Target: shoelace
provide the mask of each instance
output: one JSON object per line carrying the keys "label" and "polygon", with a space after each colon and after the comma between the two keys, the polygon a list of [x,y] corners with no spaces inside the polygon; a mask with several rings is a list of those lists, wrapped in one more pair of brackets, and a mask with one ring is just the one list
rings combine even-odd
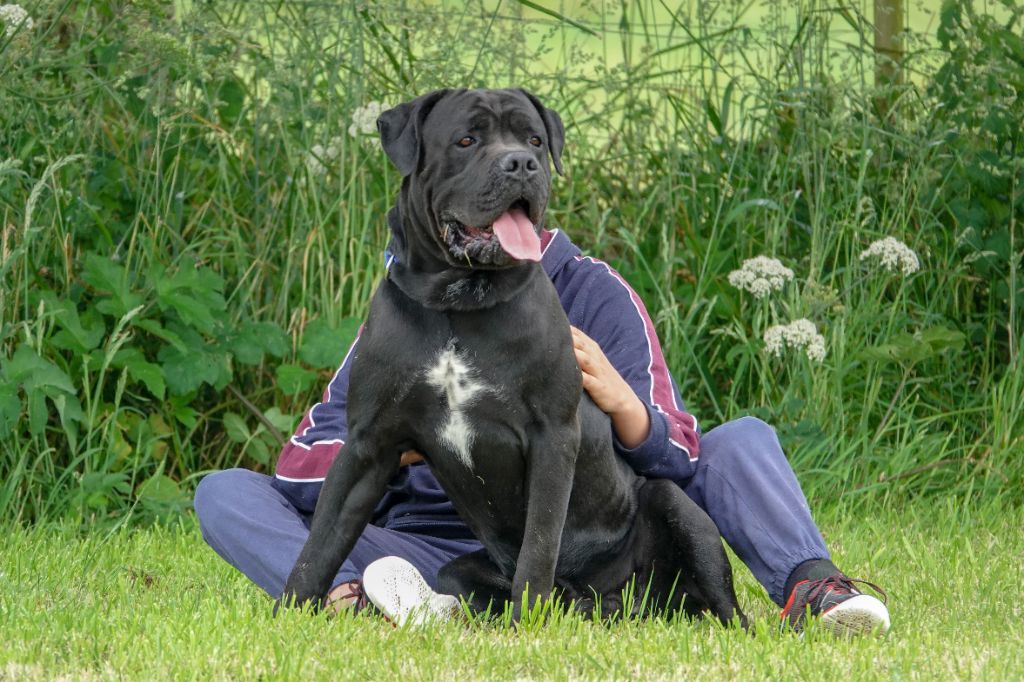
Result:
{"label": "shoelace", "polygon": [[351,607],[357,612],[365,608],[369,602],[362,588],[362,583],[359,581],[354,581],[347,584],[348,589],[337,596],[336,601],[343,601],[354,600]]}
{"label": "shoelace", "polygon": [[869,587],[881,596],[883,604],[887,602],[887,593],[881,588],[875,584],[865,580],[850,578],[841,574],[837,574],[820,580],[817,585],[810,590],[806,598],[805,604],[813,604],[825,595],[829,589],[836,589],[843,592],[859,591],[854,587],[854,583],[858,583]]}

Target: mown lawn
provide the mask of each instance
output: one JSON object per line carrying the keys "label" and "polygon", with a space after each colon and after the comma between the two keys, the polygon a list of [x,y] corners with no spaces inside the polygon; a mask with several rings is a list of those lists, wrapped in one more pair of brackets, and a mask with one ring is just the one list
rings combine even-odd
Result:
{"label": "mown lawn", "polygon": [[423,630],[397,629],[374,617],[332,618],[295,613],[272,619],[270,600],[220,560],[203,543],[190,518],[176,527],[79,535],[53,528],[5,529],[0,557],[0,679],[392,679],[736,679],[1019,679],[1023,677],[1021,600],[1024,512],[991,506],[980,508],[935,498],[898,508],[867,503],[829,506],[817,515],[838,562],[853,575],[870,579],[887,588],[894,627],[886,638],[845,641],[811,629],[804,638],[776,631],[777,611],[744,568],[737,568],[740,600],[756,624],[756,637],[704,623],[649,621],[603,625],[572,618],[516,631],[493,625],[462,626],[450,624]]}

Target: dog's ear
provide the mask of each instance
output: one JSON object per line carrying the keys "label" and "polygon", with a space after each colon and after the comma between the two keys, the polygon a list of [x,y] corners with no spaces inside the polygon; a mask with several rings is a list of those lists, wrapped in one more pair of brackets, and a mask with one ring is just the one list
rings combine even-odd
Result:
{"label": "dog's ear", "polygon": [[380,134],[382,146],[388,156],[404,177],[412,174],[417,169],[420,152],[420,131],[422,123],[433,107],[449,90],[436,90],[383,112],[377,120],[377,127]]}
{"label": "dog's ear", "polygon": [[563,171],[561,157],[564,146],[564,126],[558,113],[551,109],[546,108],[535,95],[523,89],[519,89],[530,101],[539,113],[545,126],[549,149],[555,169],[561,175]]}

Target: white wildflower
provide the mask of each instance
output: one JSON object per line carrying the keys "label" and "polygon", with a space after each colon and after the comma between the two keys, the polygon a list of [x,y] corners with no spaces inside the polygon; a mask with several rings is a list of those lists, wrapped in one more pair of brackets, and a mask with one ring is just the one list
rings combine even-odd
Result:
{"label": "white wildflower", "polygon": [[306,155],[306,164],[310,174],[317,176],[322,176],[326,174],[328,166],[339,158],[341,151],[341,139],[337,137],[330,139],[326,147],[320,144],[315,144]]}
{"label": "white wildflower", "polygon": [[892,237],[888,237],[874,242],[860,254],[859,259],[863,261],[868,258],[878,257],[882,266],[891,273],[898,267],[904,275],[909,275],[919,270],[920,266],[918,256],[907,245]]}
{"label": "white wildflower", "polygon": [[362,107],[358,107],[353,113],[352,122],[348,129],[348,135],[354,138],[363,135],[371,135],[377,133],[376,121],[383,112],[391,107],[388,104],[372,101]]}
{"label": "white wildflower", "polygon": [[749,292],[757,298],[763,298],[773,291],[782,289],[786,282],[793,279],[794,275],[792,270],[782,265],[779,260],[764,256],[758,256],[751,259],[744,260],[741,269],[732,271],[728,276],[729,283],[735,287]]}
{"label": "white wildflower", "polygon": [[780,358],[787,347],[796,350],[803,349],[809,359],[820,363],[825,358],[825,338],[817,332],[815,325],[808,319],[798,319],[787,325],[779,325],[773,326],[766,330],[764,337],[767,353]]}
{"label": "white wildflower", "polygon": [[26,10],[17,4],[4,4],[0,6],[0,21],[3,25],[5,39],[11,38],[20,27],[25,31],[31,30],[34,26],[34,22]]}

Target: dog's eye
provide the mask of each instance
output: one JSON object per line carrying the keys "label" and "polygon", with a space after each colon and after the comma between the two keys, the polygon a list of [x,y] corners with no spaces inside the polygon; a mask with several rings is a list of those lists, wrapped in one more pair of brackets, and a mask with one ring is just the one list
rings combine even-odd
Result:
{"label": "dog's eye", "polygon": [[465,136],[458,141],[457,145],[464,148],[471,146],[476,143],[476,139],[470,136]]}
{"label": "dog's eye", "polygon": [[540,137],[536,136],[532,136],[529,140],[530,144],[536,147],[540,147],[542,145],[542,141]]}

